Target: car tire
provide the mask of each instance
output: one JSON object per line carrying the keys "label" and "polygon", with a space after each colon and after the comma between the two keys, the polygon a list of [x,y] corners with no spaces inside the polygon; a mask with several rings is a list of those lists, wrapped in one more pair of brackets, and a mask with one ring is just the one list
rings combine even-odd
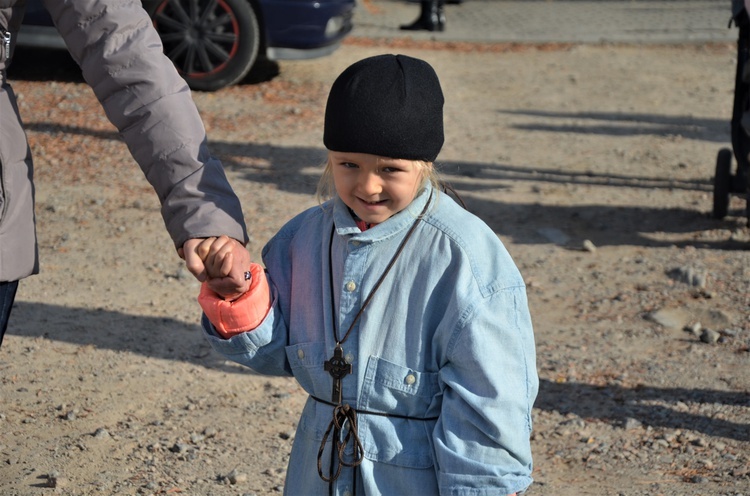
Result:
{"label": "car tire", "polygon": [[209,2],[194,0],[161,0],[152,12],[152,20],[164,46],[164,52],[187,82],[191,89],[203,91],[215,91],[238,82],[248,74],[258,56],[260,41],[258,17],[248,0],[220,0]]}

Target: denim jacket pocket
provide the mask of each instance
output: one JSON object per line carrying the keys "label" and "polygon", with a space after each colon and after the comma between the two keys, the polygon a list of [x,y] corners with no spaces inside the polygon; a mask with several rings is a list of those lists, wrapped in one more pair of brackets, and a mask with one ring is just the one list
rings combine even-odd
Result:
{"label": "denim jacket pocket", "polygon": [[361,400],[361,410],[373,413],[364,413],[358,417],[360,426],[365,428],[360,430],[366,457],[374,461],[412,468],[428,468],[434,465],[432,443],[432,434],[439,412],[439,385],[437,373],[419,371],[393,363],[378,357],[370,357],[366,369]]}

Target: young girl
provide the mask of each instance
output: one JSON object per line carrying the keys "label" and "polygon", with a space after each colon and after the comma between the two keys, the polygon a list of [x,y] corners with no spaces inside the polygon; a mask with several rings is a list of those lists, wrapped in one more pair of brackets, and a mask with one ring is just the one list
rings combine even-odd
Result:
{"label": "young girl", "polygon": [[[530,447],[531,411],[538,387],[533,334],[523,279],[503,245],[489,227],[442,192],[436,183],[433,163],[443,144],[443,96],[436,73],[426,62],[401,55],[382,55],[361,60],[342,72],[331,88],[325,115],[324,143],[329,152],[320,190],[330,189],[333,198],[298,215],[284,226],[262,250],[265,269],[253,263],[245,275],[252,283],[244,295],[219,295],[205,282],[199,299],[205,314],[204,331],[212,346],[227,357],[266,375],[292,375],[310,395],[299,422],[287,473],[286,495],[506,495],[525,490],[531,484],[532,459]],[[233,262],[223,238],[206,240],[200,250],[210,275],[221,277]]]}

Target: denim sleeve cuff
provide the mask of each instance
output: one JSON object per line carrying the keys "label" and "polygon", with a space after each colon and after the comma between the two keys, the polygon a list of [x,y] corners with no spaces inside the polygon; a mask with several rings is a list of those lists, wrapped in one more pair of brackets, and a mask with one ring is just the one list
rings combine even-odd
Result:
{"label": "denim sleeve cuff", "polygon": [[228,338],[223,338],[217,331],[215,327],[204,314],[202,318],[202,326],[204,335],[213,349],[226,357],[243,364],[250,358],[254,356],[260,348],[268,344],[271,337],[271,328],[267,329],[264,325],[252,332],[247,332],[236,334],[232,337]]}

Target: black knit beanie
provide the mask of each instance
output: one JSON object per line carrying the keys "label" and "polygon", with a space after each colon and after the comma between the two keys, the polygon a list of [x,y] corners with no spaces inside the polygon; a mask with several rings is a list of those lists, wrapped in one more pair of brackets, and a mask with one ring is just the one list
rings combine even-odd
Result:
{"label": "black knit beanie", "polygon": [[434,162],[444,142],[443,121],[443,95],[437,75],[426,61],[402,55],[380,55],[361,60],[348,67],[333,83],[326,106],[324,131],[324,146],[332,151],[364,153],[399,159],[421,160]]}

